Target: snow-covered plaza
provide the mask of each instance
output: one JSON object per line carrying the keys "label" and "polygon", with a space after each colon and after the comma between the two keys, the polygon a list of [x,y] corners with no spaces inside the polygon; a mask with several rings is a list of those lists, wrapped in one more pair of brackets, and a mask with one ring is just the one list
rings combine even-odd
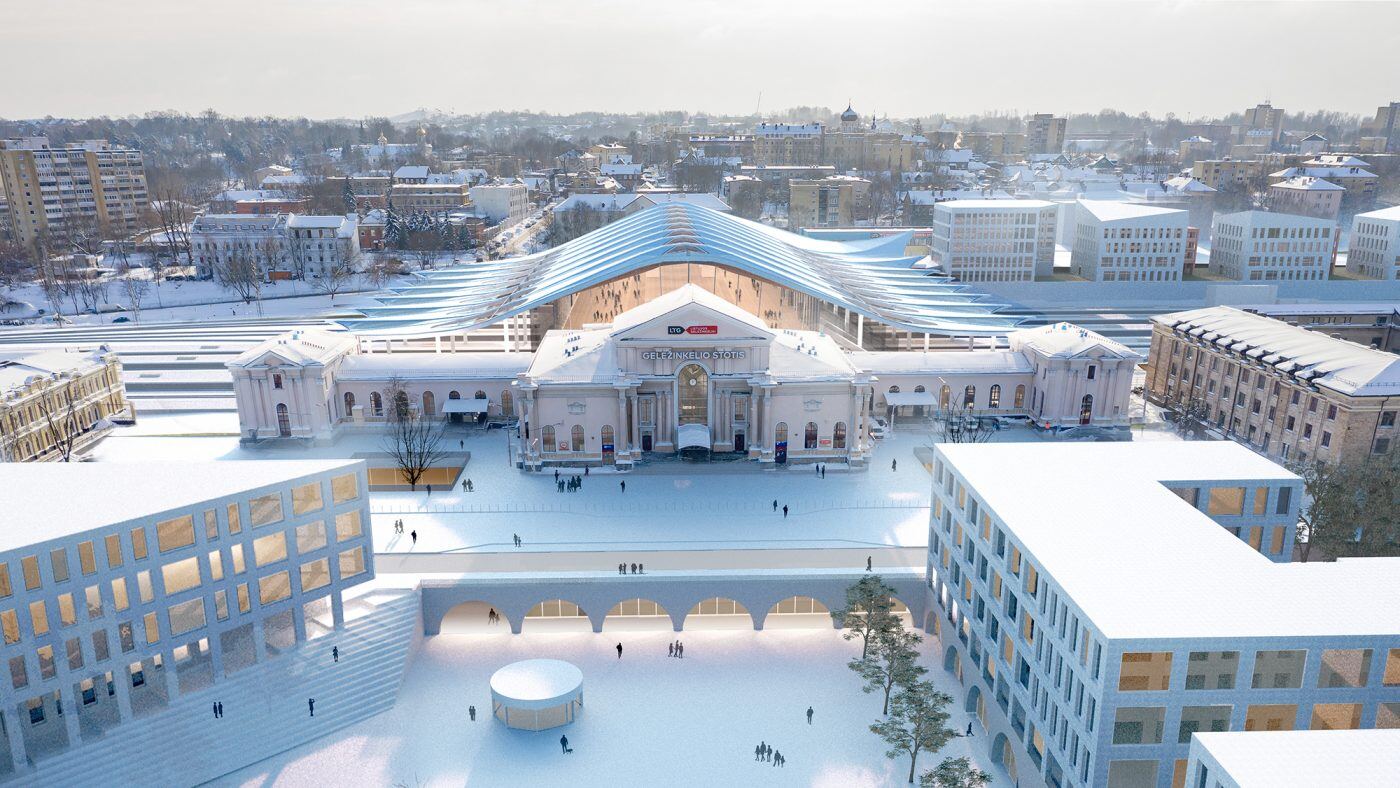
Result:
{"label": "snow-covered plaza", "polygon": [[[845,665],[861,651],[859,641],[846,642],[835,629],[605,634],[440,635],[427,639],[409,665],[397,704],[387,712],[215,782],[220,786],[373,785],[439,786],[648,785],[700,786],[773,784],[847,788],[904,785],[909,761],[886,759],[883,743],[867,726],[879,719],[881,697],[861,692],[859,679]],[[585,709],[572,725],[539,732],[510,730],[490,716],[489,678],[495,670],[513,661],[541,657],[564,659],[583,669]],[[990,766],[984,733],[976,727],[974,738],[956,738],[939,753],[920,755],[920,770],[933,767],[941,758],[968,755],[1001,786],[1012,785],[1005,773]],[[954,696],[950,726],[961,732],[969,721],[955,679],[935,664],[933,636],[925,636],[921,660],[940,689]],[[754,747],[763,740],[788,759],[784,768],[754,761]],[[686,645],[683,659],[667,658],[666,645],[678,635]],[[567,735],[573,754],[560,753],[560,733]],[[468,706],[476,705],[477,721],[469,721]],[[809,727],[804,714],[809,705],[815,712]],[[620,660],[614,647],[619,641],[625,646]]]}

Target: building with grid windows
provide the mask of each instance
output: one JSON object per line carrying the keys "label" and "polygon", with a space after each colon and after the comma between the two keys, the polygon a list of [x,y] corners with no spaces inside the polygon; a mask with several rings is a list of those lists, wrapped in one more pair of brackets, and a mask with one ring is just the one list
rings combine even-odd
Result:
{"label": "building with grid windows", "polygon": [[20,243],[27,246],[40,236],[93,231],[125,235],[140,229],[149,205],[142,153],[138,150],[112,145],[104,140],[90,140],[58,146],[51,145],[46,136],[18,139],[0,140],[0,186],[5,190],[11,228]]}
{"label": "building with grid windows", "polygon": [[53,757],[126,723],[174,706],[187,688],[213,684],[308,639],[308,634],[339,630],[345,623],[341,592],[374,577],[365,464],[342,460],[240,462],[0,464],[0,485],[6,499],[0,514],[0,656],[8,675],[0,695],[4,764],[23,773],[36,758]]}
{"label": "building with grid windows", "polygon": [[935,204],[933,212],[933,239],[929,257],[946,273],[964,282],[1017,282],[1049,277],[1053,273],[1057,208],[1053,203],[1039,200],[976,200],[949,200]]}
{"label": "building with grid windows", "polygon": [[1400,280],[1400,205],[1356,215],[1353,220],[1347,264],[1348,272],[1371,279],[1388,280]]}
{"label": "building with grid windows", "polygon": [[1193,788],[1276,788],[1283,786],[1343,785],[1349,788],[1389,788],[1400,773],[1400,729],[1377,730],[1322,730],[1259,732],[1204,733],[1193,736],[1185,783]]}
{"label": "building with grid windows", "polygon": [[941,444],[931,447],[934,485],[926,578],[944,665],[965,688],[957,703],[980,722],[992,760],[1014,778],[1037,772],[1049,785],[1165,788],[1183,785],[1192,735],[1198,732],[1312,730],[1400,727],[1400,559],[1345,559],[1329,563],[1288,563],[1302,487],[1300,478],[1248,449],[1226,441],[1105,444]]}
{"label": "building with grid windows", "polygon": [[1213,225],[1213,243],[1210,265],[1214,273],[1234,281],[1322,281],[1328,279],[1339,239],[1336,221],[1293,214],[1249,210],[1216,216]]}
{"label": "building with grid windows", "polygon": [[1092,281],[1138,281],[1173,282],[1181,280],[1188,240],[1188,211],[1114,201],[1079,200],[1076,206],[1076,228],[1071,257],[1071,273]]}

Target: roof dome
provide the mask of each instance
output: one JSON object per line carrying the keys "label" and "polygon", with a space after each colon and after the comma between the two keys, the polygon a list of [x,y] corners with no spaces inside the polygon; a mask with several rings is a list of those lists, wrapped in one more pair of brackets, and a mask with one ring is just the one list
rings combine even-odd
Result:
{"label": "roof dome", "polygon": [[853,109],[849,103],[847,109],[841,114],[840,119],[843,121],[859,121],[859,115]]}

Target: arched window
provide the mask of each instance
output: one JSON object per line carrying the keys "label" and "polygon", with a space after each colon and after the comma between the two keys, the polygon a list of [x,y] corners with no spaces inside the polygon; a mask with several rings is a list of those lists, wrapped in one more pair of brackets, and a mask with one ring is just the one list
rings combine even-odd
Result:
{"label": "arched window", "polygon": [[939,405],[940,409],[945,410],[950,409],[951,388],[947,385],[943,385],[940,390],[939,401]]}
{"label": "arched window", "polygon": [[614,428],[610,425],[604,425],[601,429],[601,441],[602,445],[601,450],[605,455],[609,455],[613,453],[615,449],[614,444]]}
{"label": "arched window", "polygon": [[383,409],[382,398],[379,392],[375,391],[370,393],[370,403],[372,415],[377,416],[375,417],[383,416]]}
{"label": "arched window", "polygon": [[1081,405],[1079,421],[1081,425],[1089,425],[1092,419],[1093,401],[1093,396],[1090,394],[1085,394],[1081,401]]}
{"label": "arched window", "polygon": [[914,390],[914,393],[922,393],[926,392],[925,386],[921,385],[917,385]]}
{"label": "arched window", "polygon": [[709,375],[704,368],[696,364],[687,364],[677,371],[677,389],[678,393],[677,404],[678,424],[697,424],[708,425]]}
{"label": "arched window", "polygon": [[485,392],[481,390],[477,390],[474,395],[474,399],[487,399],[487,396]]}
{"label": "arched window", "polygon": [[969,409],[974,408],[975,402],[976,387],[973,385],[969,385],[965,387],[963,407]]}
{"label": "arched window", "polygon": [[807,422],[804,433],[804,448],[809,449],[813,449],[817,447],[818,432],[817,425],[813,422]]}
{"label": "arched window", "polygon": [[1000,408],[1001,387],[998,383],[991,386],[989,396],[989,408],[994,409]]}
{"label": "arched window", "polygon": [[411,409],[408,395],[406,391],[399,390],[394,393],[394,411],[393,416],[398,420],[403,421],[407,421],[411,413]]}
{"label": "arched window", "polygon": [[430,391],[425,391],[422,396],[422,411],[424,416],[432,416],[436,415],[435,400],[435,395]]}
{"label": "arched window", "polygon": [[846,425],[842,422],[836,422],[833,429],[833,448],[840,449],[846,448]]}
{"label": "arched window", "polygon": [[584,449],[584,428],[580,425],[574,425],[571,429],[571,451],[576,452],[582,452]]}
{"label": "arched window", "polygon": [[344,416],[350,419],[353,415],[353,410],[355,406],[355,397],[353,393],[346,391],[343,397],[344,407]]}
{"label": "arched window", "polygon": [[448,397],[449,400],[456,400],[460,399],[460,394],[457,390],[453,390],[449,392]]}
{"label": "arched window", "polygon": [[1024,384],[1018,384],[1015,390],[1014,399],[1014,407],[1019,409],[1024,407],[1025,392],[1025,388]]}
{"label": "arched window", "polygon": [[900,393],[900,389],[898,385],[893,385],[888,388],[888,393]]}
{"label": "arched window", "polygon": [[280,437],[290,437],[291,433],[291,429],[288,409],[285,404],[280,403],[276,405],[276,414],[278,426],[278,433]]}
{"label": "arched window", "polygon": [[551,425],[544,425],[541,429],[541,450],[544,452],[553,452],[557,450],[555,428]]}
{"label": "arched window", "polygon": [[508,389],[502,391],[500,402],[503,417],[510,418],[513,416],[513,401],[511,393]]}
{"label": "arched window", "polygon": [[775,435],[774,439],[776,443],[786,442],[788,438],[788,429],[785,422],[778,422],[775,426]]}

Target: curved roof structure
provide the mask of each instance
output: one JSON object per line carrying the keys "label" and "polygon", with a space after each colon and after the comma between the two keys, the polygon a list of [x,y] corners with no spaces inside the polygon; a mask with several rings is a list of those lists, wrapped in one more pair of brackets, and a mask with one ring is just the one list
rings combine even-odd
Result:
{"label": "curved roof structure", "polygon": [[433,336],[481,328],[594,286],[661,264],[690,263],[720,265],[796,290],[902,330],[945,335],[1001,335],[1015,327],[1015,319],[995,314],[1001,307],[932,268],[915,267],[923,258],[904,254],[910,233],[852,241],[835,241],[804,237],[692,204],[677,203],[645,209],[557,247],[529,256],[481,262],[445,270],[422,272],[416,282],[378,298],[380,305],[360,308],[363,317],[340,320],[347,329],[364,335]]}

